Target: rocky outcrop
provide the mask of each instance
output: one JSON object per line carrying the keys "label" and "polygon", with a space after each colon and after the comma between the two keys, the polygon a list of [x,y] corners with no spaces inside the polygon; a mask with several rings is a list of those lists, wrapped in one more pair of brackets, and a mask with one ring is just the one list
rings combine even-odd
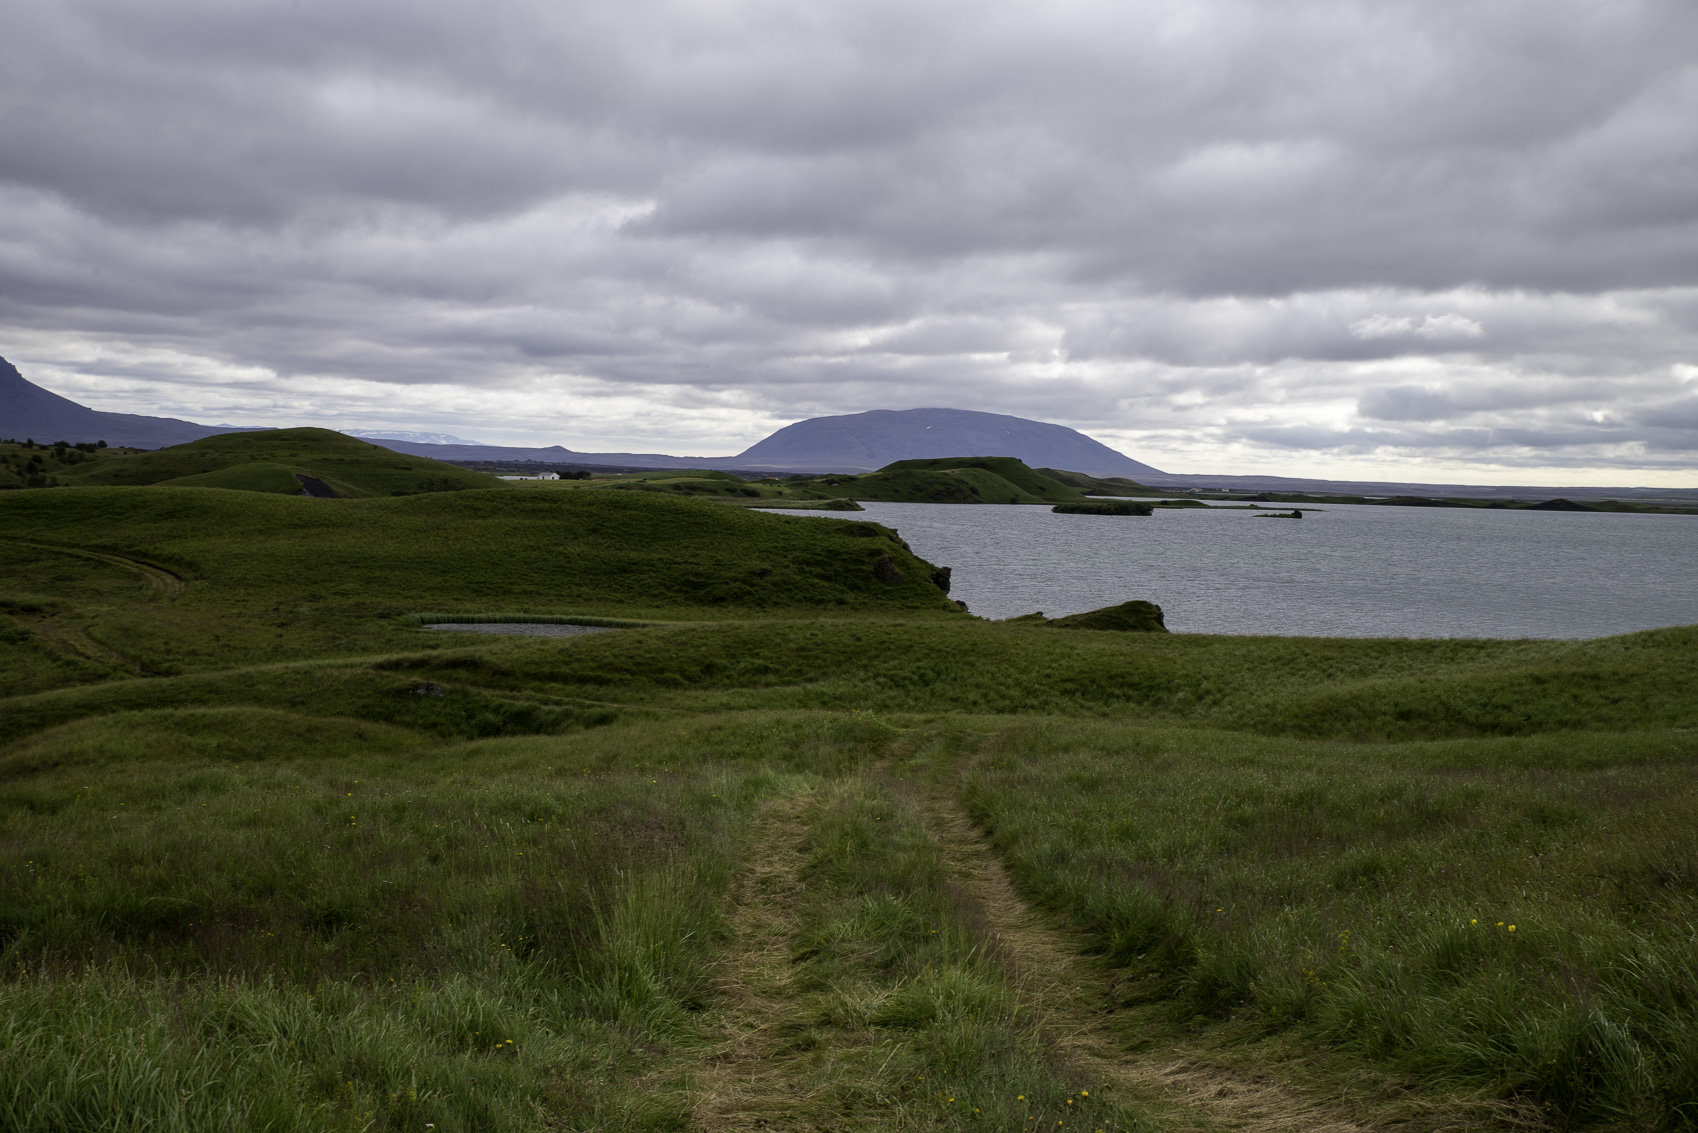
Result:
{"label": "rocky outcrop", "polygon": [[1143,600],[1133,600],[1118,605],[1054,619],[1045,619],[1041,613],[1023,616],[1009,621],[1023,623],[1042,623],[1057,629],[1083,629],[1125,632],[1168,632],[1160,605]]}

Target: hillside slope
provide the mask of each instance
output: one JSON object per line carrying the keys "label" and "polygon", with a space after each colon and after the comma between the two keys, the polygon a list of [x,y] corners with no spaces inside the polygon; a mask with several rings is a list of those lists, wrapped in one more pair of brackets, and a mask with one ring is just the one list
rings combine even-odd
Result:
{"label": "hillside slope", "polygon": [[[161,486],[0,492],[0,610],[23,610],[28,650],[47,649],[65,613],[77,609],[78,632],[102,644],[83,651],[83,660],[122,654],[154,673],[316,654],[394,648],[418,636],[397,619],[418,611],[633,617],[723,617],[738,611],[876,612],[962,616],[931,578],[936,570],[877,524],[774,515],[658,493],[497,489],[337,501],[278,495]],[[170,600],[146,600],[151,585]]]}
{"label": "hillside slope", "polygon": [[952,470],[977,469],[990,472],[1036,500],[1054,502],[1077,500],[1081,497],[1080,491],[1066,483],[1046,475],[1016,458],[1004,457],[950,457],[946,458],[905,460],[896,462],[879,471],[888,473],[904,470]]}
{"label": "hillside slope", "polygon": [[790,483],[811,493],[857,501],[975,504],[1036,504],[1083,499],[1082,494],[1074,488],[1037,473],[1014,457],[958,457],[899,461],[871,473],[857,476],[829,476]]}
{"label": "hillside slope", "polygon": [[303,428],[223,434],[160,450],[138,454],[107,455],[62,477],[69,484],[92,486],[141,486],[171,484],[188,487],[217,487],[291,495],[300,494],[307,483],[312,494],[332,494],[342,497],[385,496],[499,487],[502,483],[493,477],[424,458],[403,455],[383,447],[328,430]]}

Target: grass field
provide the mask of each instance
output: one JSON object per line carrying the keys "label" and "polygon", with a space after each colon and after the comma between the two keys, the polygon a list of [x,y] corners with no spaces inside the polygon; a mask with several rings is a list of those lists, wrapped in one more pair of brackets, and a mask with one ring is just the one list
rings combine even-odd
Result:
{"label": "grass field", "polygon": [[[754,1130],[1694,1129],[1698,1118],[1698,628],[1581,642],[1330,640],[1210,637],[987,622],[962,614],[901,541],[873,523],[758,514],[676,492],[494,489],[338,500],[183,486],[94,486],[0,493],[0,1125],[8,1129]],[[420,614],[642,623],[579,639],[488,638],[421,630]]]}
{"label": "grass field", "polygon": [[[1086,931],[1118,978],[1121,1003],[1145,1007],[1154,1035],[1214,1034],[1214,1042],[1292,1034],[1378,1062],[1422,1082],[1488,1085],[1539,1104],[1565,1123],[1618,1121],[1641,1128],[1691,1112],[1698,1052],[1695,849],[1698,845],[1698,738],[1691,734],[1599,734],[1338,747],[1193,731],[1127,731],[1069,722],[1019,726],[1000,734],[966,779],[967,805],[1032,897]],[[1145,802],[1133,815],[1115,801],[1134,795]]]}

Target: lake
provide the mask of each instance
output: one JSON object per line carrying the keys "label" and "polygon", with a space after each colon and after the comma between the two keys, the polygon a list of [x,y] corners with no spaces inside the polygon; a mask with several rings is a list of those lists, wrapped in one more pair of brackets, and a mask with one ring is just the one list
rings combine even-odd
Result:
{"label": "lake", "polygon": [[1305,510],[1302,520],[1256,518],[1253,511],[1215,508],[1158,510],[1150,518],[1056,515],[1046,506],[871,503],[862,513],[801,512],[851,520],[864,517],[897,529],[920,557],[953,569],[952,595],[978,615],[999,619],[1040,610],[1053,618],[1139,598],[1157,602],[1174,632],[1335,636],[1585,638],[1698,622],[1698,516],[1516,511],[1335,505]]}

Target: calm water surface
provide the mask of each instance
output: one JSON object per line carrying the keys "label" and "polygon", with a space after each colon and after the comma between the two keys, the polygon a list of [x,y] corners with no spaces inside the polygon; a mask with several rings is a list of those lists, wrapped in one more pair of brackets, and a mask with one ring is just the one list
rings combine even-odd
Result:
{"label": "calm water surface", "polygon": [[[1499,511],[1334,505],[1305,512],[1302,520],[1260,519],[1247,510],[1159,510],[1149,518],[1054,515],[1048,507],[867,503],[862,516],[895,528],[923,559],[953,568],[952,597],[965,600],[974,613],[998,619],[1040,610],[1053,618],[1138,598],[1157,602],[1174,632],[1346,636],[1486,637],[1592,637],[1698,622],[1698,516]],[[804,513],[854,520],[854,513]]]}

